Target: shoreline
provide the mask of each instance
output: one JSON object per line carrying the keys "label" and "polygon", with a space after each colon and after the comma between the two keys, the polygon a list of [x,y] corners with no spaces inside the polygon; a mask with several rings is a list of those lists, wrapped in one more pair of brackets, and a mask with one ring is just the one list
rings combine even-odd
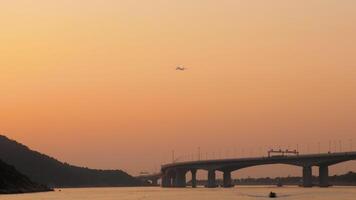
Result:
{"label": "shoreline", "polygon": [[3,195],[7,195],[24,194],[39,193],[54,192],[55,190],[56,189],[51,189],[35,190],[25,190],[19,189],[16,189],[12,190],[0,190],[0,196]]}

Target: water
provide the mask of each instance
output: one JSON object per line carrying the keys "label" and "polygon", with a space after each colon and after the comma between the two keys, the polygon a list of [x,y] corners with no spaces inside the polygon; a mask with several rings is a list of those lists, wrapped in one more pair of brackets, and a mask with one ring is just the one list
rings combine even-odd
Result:
{"label": "water", "polygon": [[280,188],[267,186],[263,187],[250,187],[240,186],[238,187],[225,189],[221,188],[211,189],[201,188],[191,189],[193,188],[173,189],[163,189],[158,187],[140,188],[97,188],[65,189],[61,189],[62,191],[58,191],[46,193],[25,194],[17,195],[0,195],[0,200],[233,200],[248,200],[259,199],[257,200],[269,199],[268,196],[269,192],[273,191],[277,193],[278,199],[295,200],[356,200],[356,187],[343,187],[321,188],[312,188],[284,187]]}

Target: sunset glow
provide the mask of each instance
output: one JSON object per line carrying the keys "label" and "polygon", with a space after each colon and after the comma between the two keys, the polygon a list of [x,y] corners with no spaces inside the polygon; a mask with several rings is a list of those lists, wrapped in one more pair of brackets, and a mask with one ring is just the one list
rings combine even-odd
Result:
{"label": "sunset glow", "polygon": [[[199,146],[204,156],[213,157],[219,154],[241,156],[260,155],[270,148],[298,148],[303,152],[326,152],[330,149],[339,151],[341,142],[341,150],[347,151],[353,148],[352,140],[356,145],[356,1],[348,0],[245,1],[235,0],[158,0],[152,1],[112,0],[63,0],[59,1],[43,0],[0,1],[0,133],[22,142],[32,148],[73,164],[96,168],[123,169],[135,175],[142,170],[157,171],[162,163],[171,162],[171,151],[184,158],[195,156]],[[334,174],[356,165],[354,161],[332,168]],[[178,66],[188,67],[185,71],[174,70]],[[273,170],[272,175],[282,174]]]}

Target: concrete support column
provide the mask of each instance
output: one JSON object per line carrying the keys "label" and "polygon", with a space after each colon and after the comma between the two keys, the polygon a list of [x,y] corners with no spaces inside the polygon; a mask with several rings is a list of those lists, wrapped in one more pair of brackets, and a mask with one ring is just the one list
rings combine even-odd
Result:
{"label": "concrete support column", "polygon": [[169,176],[167,175],[169,174],[165,174],[162,176],[162,180],[161,185],[163,187],[170,187],[171,185],[171,180]]}
{"label": "concrete support column", "polygon": [[177,169],[176,172],[176,176],[175,180],[174,187],[186,187],[186,172],[185,170]]}
{"label": "concrete support column", "polygon": [[217,187],[216,182],[216,178],[215,171],[214,169],[210,169],[208,172],[208,182],[206,187],[210,188],[214,188]]}
{"label": "concrete support column", "polygon": [[329,176],[328,167],[327,165],[323,165],[319,166],[319,186],[322,187],[328,187],[330,186],[328,180]]}
{"label": "concrete support column", "polygon": [[173,172],[175,173],[171,172],[172,174],[170,176],[170,187],[175,187],[176,179],[177,176],[176,176],[175,172]]}
{"label": "concrete support column", "polygon": [[197,186],[196,174],[197,170],[196,169],[192,169],[191,172],[192,177],[191,181],[192,185],[192,188],[196,188]]}
{"label": "concrete support column", "polygon": [[312,167],[310,166],[304,166],[303,169],[303,187],[312,187]]}
{"label": "concrete support column", "polygon": [[233,185],[232,186],[231,172],[229,171],[224,171],[223,174],[223,187],[228,188],[228,187],[232,187]]}

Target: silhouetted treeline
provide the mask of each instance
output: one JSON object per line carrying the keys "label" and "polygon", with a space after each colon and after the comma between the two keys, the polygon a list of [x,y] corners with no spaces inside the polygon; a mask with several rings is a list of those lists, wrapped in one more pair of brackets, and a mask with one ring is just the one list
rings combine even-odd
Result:
{"label": "silhouetted treeline", "polygon": [[52,187],[98,187],[121,186],[136,186],[142,184],[138,180],[126,173],[120,170],[101,170],[91,169],[83,167],[79,167],[64,163],[57,160],[44,154],[31,150],[27,147],[13,140],[8,139],[7,137],[0,135],[0,159],[9,164],[15,166],[15,168],[35,182],[46,184]]}
{"label": "silhouetted treeline", "polygon": [[0,160],[0,194],[4,194],[21,193],[33,192],[50,191],[50,190],[47,186],[39,184],[32,182],[29,178],[17,171],[14,167],[7,164]]}
{"label": "silhouetted treeline", "polygon": [[[264,178],[249,178],[235,179],[234,181],[235,185],[279,185],[277,184],[286,185],[300,185],[302,182],[302,177],[284,177],[272,178],[266,177]],[[347,174],[330,176],[329,179],[329,183],[332,185],[345,185],[343,186],[350,185],[356,185],[356,173],[352,172],[348,172]],[[312,177],[314,185],[318,185],[318,177],[314,176]]]}
{"label": "silhouetted treeline", "polygon": [[330,183],[334,185],[351,185],[355,186],[356,184],[356,173],[354,172],[349,172],[349,173],[343,175],[333,176],[332,176],[328,179],[330,179]]}
{"label": "silhouetted treeline", "polygon": [[[275,185],[279,184],[288,185],[296,185],[300,184],[302,180],[301,177],[281,177],[275,178],[266,177],[262,178],[247,178],[235,179],[234,181],[235,185]],[[313,179],[315,178],[314,176]]]}
{"label": "silhouetted treeline", "polygon": [[[234,185],[301,185],[302,183],[302,177],[294,177],[288,176],[290,177],[282,177],[272,178],[268,177],[260,178],[248,178],[234,179],[233,182]],[[348,186],[356,186],[356,173],[354,172],[348,172],[347,174],[331,176],[329,178],[329,182],[331,185]],[[318,185],[319,181],[318,177],[314,176],[312,177],[313,183],[314,185]],[[207,184],[207,180],[197,180],[197,184],[200,185],[205,185]],[[221,185],[223,184],[223,180],[221,179],[217,179],[216,181],[217,185]],[[190,179],[187,183],[187,185],[191,185]]]}

